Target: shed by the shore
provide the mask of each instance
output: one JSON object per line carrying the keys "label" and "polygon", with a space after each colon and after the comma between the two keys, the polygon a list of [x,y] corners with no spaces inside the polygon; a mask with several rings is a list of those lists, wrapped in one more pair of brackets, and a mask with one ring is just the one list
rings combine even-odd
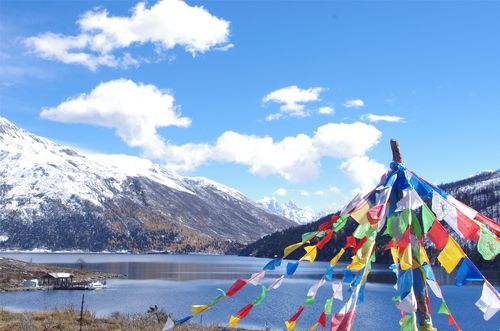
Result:
{"label": "shed by the shore", "polygon": [[58,272],[56,273],[48,273],[44,275],[41,277],[43,286],[44,285],[53,286],[68,287],[73,281],[73,277],[75,276],[71,273],[63,272]]}

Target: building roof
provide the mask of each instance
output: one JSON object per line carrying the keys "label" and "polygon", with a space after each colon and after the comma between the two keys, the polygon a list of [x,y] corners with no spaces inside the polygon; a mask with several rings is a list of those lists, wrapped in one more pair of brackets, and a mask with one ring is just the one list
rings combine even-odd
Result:
{"label": "building roof", "polygon": [[72,273],[62,272],[55,272],[50,273],[47,273],[44,277],[50,276],[54,278],[68,278],[73,277],[73,275]]}

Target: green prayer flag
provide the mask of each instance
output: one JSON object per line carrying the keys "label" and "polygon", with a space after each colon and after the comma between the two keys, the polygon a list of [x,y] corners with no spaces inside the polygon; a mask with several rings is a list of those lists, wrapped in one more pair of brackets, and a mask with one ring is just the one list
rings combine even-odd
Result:
{"label": "green prayer flag", "polygon": [[482,256],[486,260],[491,260],[495,258],[500,252],[500,243],[490,231],[481,226],[480,231],[480,235],[479,240],[477,245],[477,249]]}
{"label": "green prayer flag", "polygon": [[355,230],[353,234],[353,236],[357,239],[361,239],[365,237],[367,233],[367,231],[371,228],[370,223],[367,223],[363,224],[359,224]]}
{"label": "green prayer flag", "polygon": [[305,304],[305,305],[309,305],[314,304],[315,300],[313,297],[307,297]]}
{"label": "green prayer flag", "polygon": [[384,232],[384,235],[388,235],[392,238],[394,238],[394,215],[391,215],[387,220],[386,228]]}
{"label": "green prayer flag", "polygon": [[333,300],[334,299],[331,298],[327,299],[324,307],[324,311],[326,315],[330,315],[332,312],[332,306]]}
{"label": "green prayer flag", "polygon": [[219,295],[212,299],[210,304],[213,304],[220,300],[221,298],[226,296],[226,295],[225,291],[219,288],[216,289],[220,292],[222,292]]}
{"label": "green prayer flag", "polygon": [[438,314],[444,314],[448,315],[449,314],[449,310],[445,302],[446,301],[442,301],[441,305],[438,311]]}
{"label": "green prayer flag", "polygon": [[420,238],[422,235],[422,230],[419,222],[417,216],[416,218],[416,214],[412,211],[412,223],[413,232],[416,238],[416,239],[420,239]]}
{"label": "green prayer flag", "polygon": [[303,233],[302,236],[302,242],[305,242],[309,240],[313,237],[319,233],[319,231],[313,231],[315,232],[311,232]]}
{"label": "green prayer flag", "polygon": [[425,234],[427,234],[427,233],[432,226],[435,220],[435,216],[429,207],[425,204],[423,204],[422,209],[422,222],[424,229]]}
{"label": "green prayer flag", "polygon": [[399,232],[399,234],[404,234],[407,229],[410,223],[412,215],[411,216],[411,211],[409,208],[404,210],[400,213],[398,226]]}
{"label": "green prayer flag", "polygon": [[415,327],[414,314],[408,314],[400,320],[400,331],[414,331],[415,329]]}
{"label": "green prayer flag", "polygon": [[261,294],[253,303],[254,306],[259,305],[265,298],[267,294],[267,288],[264,286],[262,286],[262,289]]}
{"label": "green prayer flag", "polygon": [[334,223],[333,228],[334,232],[339,232],[346,224],[349,217],[349,216],[350,215],[347,214],[343,215]]}

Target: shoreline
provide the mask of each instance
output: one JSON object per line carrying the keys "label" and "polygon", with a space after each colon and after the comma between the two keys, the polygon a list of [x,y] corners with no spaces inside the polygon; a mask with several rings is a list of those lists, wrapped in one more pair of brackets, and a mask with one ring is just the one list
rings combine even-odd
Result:
{"label": "shoreline", "polygon": [[[80,321],[80,310],[74,308],[56,309],[48,311],[38,312],[22,311],[24,312],[12,312],[0,306],[0,331],[5,331],[31,329],[40,330],[44,329],[53,330],[77,330],[81,324],[84,329],[89,329],[97,331],[129,331],[142,330],[161,331],[169,315],[165,312],[161,310],[150,309],[149,311],[141,314],[123,314],[117,313],[105,318],[96,317],[94,313],[84,308],[82,318]],[[223,327],[218,325],[203,325],[192,323],[187,323],[174,328],[177,331],[218,331]],[[233,331],[255,331],[259,329],[234,328]]]}
{"label": "shoreline", "polygon": [[73,282],[88,282],[97,280],[120,279],[124,277],[124,275],[84,269],[68,268],[55,265],[47,264],[32,263],[5,257],[0,257],[0,292],[29,291],[52,290],[52,289],[45,287],[27,287],[23,285],[24,280],[40,279],[44,274],[58,272],[70,273],[74,275]]}

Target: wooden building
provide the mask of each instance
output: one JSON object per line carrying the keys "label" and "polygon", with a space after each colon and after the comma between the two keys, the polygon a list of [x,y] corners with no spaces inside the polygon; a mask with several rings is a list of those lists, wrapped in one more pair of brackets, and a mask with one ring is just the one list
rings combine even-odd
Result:
{"label": "wooden building", "polygon": [[63,272],[59,272],[57,273],[48,273],[44,275],[41,277],[42,281],[42,285],[49,286],[64,287],[68,287],[72,285],[74,275],[70,273]]}

